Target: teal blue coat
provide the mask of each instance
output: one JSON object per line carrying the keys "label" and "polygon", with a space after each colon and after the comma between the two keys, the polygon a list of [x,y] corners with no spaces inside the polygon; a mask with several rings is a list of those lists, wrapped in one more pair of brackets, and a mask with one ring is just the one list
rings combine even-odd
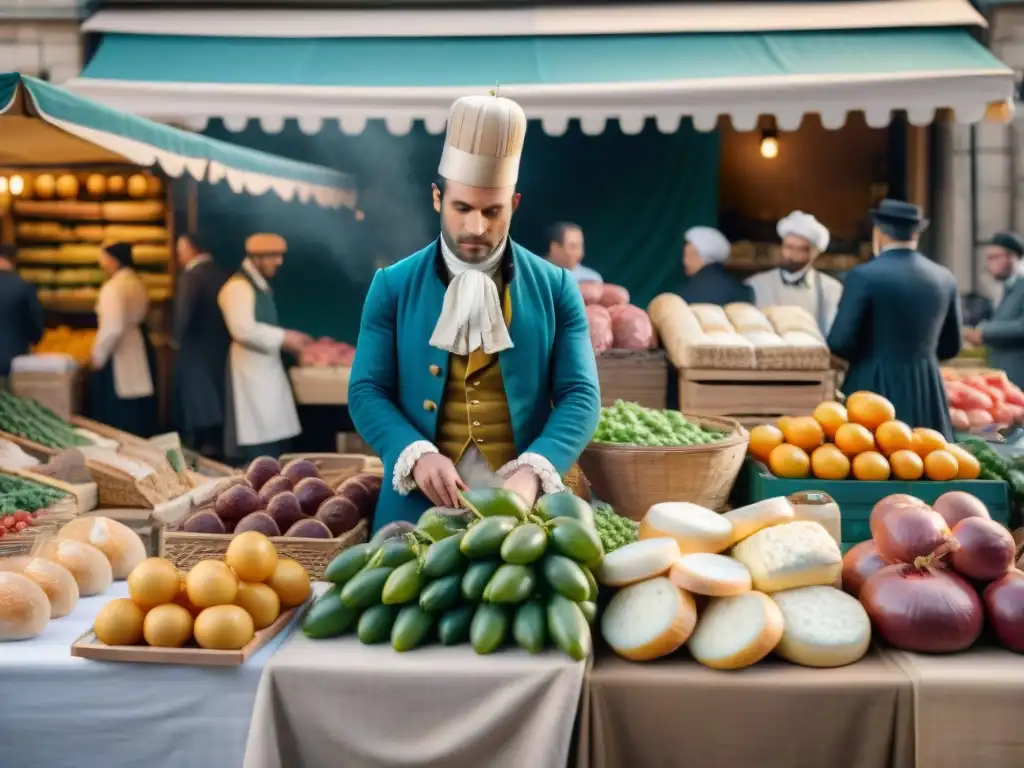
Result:
{"label": "teal blue coat", "polygon": [[[349,388],[349,411],[358,433],[375,449],[384,463],[385,479],[375,517],[375,528],[400,520],[415,522],[430,503],[419,490],[402,497],[392,488],[395,461],[406,447],[419,440],[436,441],[438,413],[448,374],[449,354],[428,344],[441,313],[448,276],[440,257],[437,240],[422,250],[375,274],[366,298]],[[547,458],[562,475],[567,472],[582,452],[595,431],[601,409],[596,365],[581,294],[570,274],[510,241],[501,269],[509,288],[512,307],[511,337],[514,347],[498,354],[518,453],[534,452]]]}

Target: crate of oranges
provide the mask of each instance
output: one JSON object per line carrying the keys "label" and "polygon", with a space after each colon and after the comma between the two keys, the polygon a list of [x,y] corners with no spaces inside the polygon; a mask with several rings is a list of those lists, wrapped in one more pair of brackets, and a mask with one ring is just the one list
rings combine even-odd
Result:
{"label": "crate of oranges", "polygon": [[933,429],[914,427],[898,420],[892,403],[877,393],[857,392],[849,396],[845,405],[832,401],[821,402],[810,415],[782,417],[773,424],[762,424],[750,429],[748,491],[752,501],[811,490],[826,492],[838,502],[843,519],[843,543],[855,543],[869,537],[867,520],[874,503],[892,493],[909,493],[929,503],[948,490],[967,490],[985,502],[994,519],[1009,522],[1009,496],[1004,482],[978,479],[981,469],[974,456]]}

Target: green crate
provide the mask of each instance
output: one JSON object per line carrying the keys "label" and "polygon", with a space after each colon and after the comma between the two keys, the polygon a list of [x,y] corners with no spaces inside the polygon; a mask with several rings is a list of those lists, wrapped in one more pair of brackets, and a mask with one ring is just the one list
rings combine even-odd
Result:
{"label": "green crate", "polygon": [[979,480],[942,482],[922,480],[910,482],[901,481],[820,480],[815,478],[785,479],[773,476],[763,464],[748,458],[734,488],[731,502],[734,507],[773,497],[786,496],[805,491],[817,491],[828,493],[840,507],[843,549],[870,538],[869,517],[872,509],[877,502],[888,495],[900,493],[912,495],[930,504],[947,491],[964,491],[975,496],[986,505],[992,518],[1006,526],[1010,522],[1010,498],[1008,486],[1004,481]]}

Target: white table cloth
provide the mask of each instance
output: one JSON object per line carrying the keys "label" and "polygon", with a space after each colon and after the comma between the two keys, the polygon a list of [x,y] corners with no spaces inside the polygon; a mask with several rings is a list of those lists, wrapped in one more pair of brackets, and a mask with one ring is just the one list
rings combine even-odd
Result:
{"label": "white table cloth", "polygon": [[266,661],[286,637],[291,627],[239,667],[221,668],[103,662],[71,657],[70,645],[90,628],[97,613],[111,599],[128,596],[125,582],[117,582],[103,595],[81,599],[71,615],[50,622],[42,636],[31,641],[0,643],[0,700],[3,704],[0,720],[0,767],[5,768],[238,768],[242,763],[257,686]]}

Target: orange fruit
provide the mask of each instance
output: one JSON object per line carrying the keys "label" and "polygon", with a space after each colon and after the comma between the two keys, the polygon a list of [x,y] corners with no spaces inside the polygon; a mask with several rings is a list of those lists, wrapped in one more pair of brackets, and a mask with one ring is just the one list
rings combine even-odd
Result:
{"label": "orange fruit", "polygon": [[771,471],[775,476],[783,478],[802,478],[807,477],[810,467],[810,460],[806,452],[797,446],[784,443],[771,450],[768,464]]}
{"label": "orange fruit", "polygon": [[947,447],[947,442],[944,436],[939,432],[933,429],[917,427],[913,431],[913,442],[912,449],[916,452],[923,458],[933,451],[938,450],[945,450]]}
{"label": "orange fruit", "polygon": [[850,460],[836,446],[829,444],[824,444],[815,449],[811,456],[811,462],[812,474],[817,478],[827,480],[842,480],[847,478],[850,472]]}
{"label": "orange fruit", "polygon": [[924,467],[926,476],[931,480],[938,481],[947,481],[956,478],[959,471],[959,466],[956,458],[952,453],[944,449],[930,451],[924,458]]}
{"label": "orange fruit", "polygon": [[824,432],[821,425],[812,416],[797,416],[787,420],[781,430],[787,442],[807,452],[812,451],[824,442]]}
{"label": "orange fruit", "polygon": [[882,423],[875,431],[875,437],[879,450],[883,455],[888,456],[897,451],[911,449],[913,440],[913,433],[910,427],[903,422],[896,420],[890,420]]}
{"label": "orange fruit", "polygon": [[884,422],[895,419],[895,408],[889,400],[878,394],[867,392],[856,392],[847,398],[846,405],[849,421],[862,425],[873,431]]}
{"label": "orange fruit", "polygon": [[918,454],[908,449],[900,449],[891,453],[888,458],[892,471],[892,476],[899,480],[911,481],[920,479],[924,472],[924,462]]}
{"label": "orange fruit", "polygon": [[789,416],[781,416],[776,422],[776,426],[781,430],[785,431],[786,425],[795,417]]}
{"label": "orange fruit", "polygon": [[748,452],[762,462],[767,462],[773,449],[784,442],[783,432],[776,426],[769,424],[761,424],[750,430]]}
{"label": "orange fruit", "polygon": [[838,428],[833,439],[836,446],[847,456],[854,456],[864,452],[874,450],[875,446],[874,436],[870,430],[859,424],[847,423]]}
{"label": "orange fruit", "polygon": [[890,464],[882,454],[875,451],[866,451],[855,456],[852,463],[852,469],[854,477],[859,480],[885,481],[889,479],[891,472]]}
{"label": "orange fruit", "polygon": [[945,450],[949,452],[957,460],[958,468],[956,479],[967,480],[977,479],[980,475],[981,469],[978,459],[960,445],[949,443]]}
{"label": "orange fruit", "polygon": [[824,401],[815,408],[812,415],[818,422],[821,426],[827,438],[832,439],[840,426],[848,422],[848,417],[846,408],[840,403],[833,401]]}

